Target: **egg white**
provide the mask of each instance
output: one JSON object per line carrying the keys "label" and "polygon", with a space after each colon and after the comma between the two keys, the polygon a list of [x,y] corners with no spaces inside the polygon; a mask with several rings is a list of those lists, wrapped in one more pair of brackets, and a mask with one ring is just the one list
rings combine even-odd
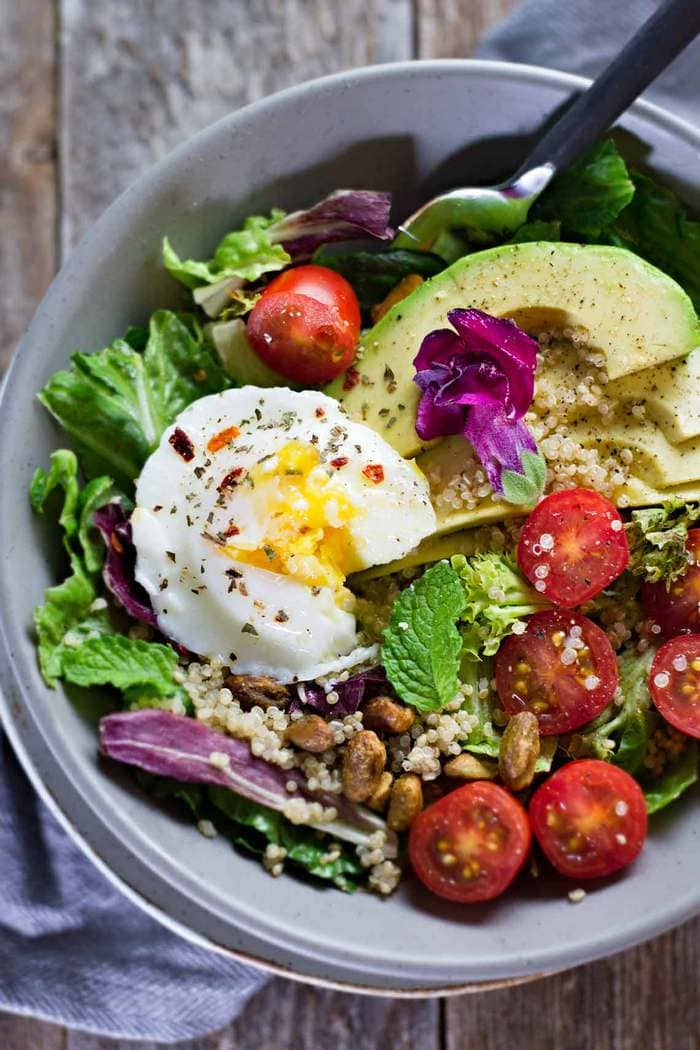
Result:
{"label": "egg white", "polygon": [[[332,478],[334,491],[344,493],[356,512],[346,526],[353,547],[353,571],[401,558],[436,528],[426,478],[366,425],[349,420],[334,400],[317,392],[243,387],[200,399],[185,410],[163,436],[159,446],[146,463],[137,485],[137,505],[132,517],[133,537],[137,552],[136,577],[149,593],[162,632],[198,655],[219,659],[241,674],[270,674],[282,682],[311,679],[350,665],[360,657],[355,618],[336,590],[328,586],[310,587],[293,576],[234,560],[225,553],[220,538],[233,517],[241,529],[240,540],[255,544],[264,540],[266,522],[260,518],[265,495],[246,484],[221,485],[232,472],[244,477],[274,461],[274,456],[291,441],[314,445]],[[211,437],[233,425],[240,432],[219,451],[207,450]],[[176,429],[185,435],[193,453],[186,459],[170,442]],[[379,464],[383,478],[378,484],[367,477]],[[326,466],[346,460],[341,470]]]}

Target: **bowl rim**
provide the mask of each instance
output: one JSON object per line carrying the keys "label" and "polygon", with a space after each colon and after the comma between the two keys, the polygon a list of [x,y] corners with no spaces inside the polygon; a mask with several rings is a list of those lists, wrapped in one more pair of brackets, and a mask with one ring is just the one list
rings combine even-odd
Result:
{"label": "bowl rim", "polygon": [[[224,946],[177,919],[130,884],[125,873],[119,873],[98,853],[96,829],[104,820],[80,797],[70,813],[42,779],[36,744],[44,748],[43,760],[62,765],[32,709],[31,694],[16,676],[11,642],[3,615],[0,619],[0,640],[7,656],[0,669],[0,713],[2,726],[35,790],[83,852],[126,897],[166,927],[191,942],[278,975],[334,989],[372,994],[412,997],[447,995],[514,985],[623,950],[658,935],[700,912],[700,891],[669,903],[664,912],[647,914],[628,924],[622,937],[617,933],[599,937],[576,960],[556,961],[557,951],[530,956],[527,972],[515,977],[424,986],[376,985],[331,979],[307,972],[295,962],[293,969],[262,955]],[[584,90],[592,81],[584,77],[534,65],[477,59],[428,59],[387,63],[346,70],[299,83],[233,111],[186,140],[134,181],[88,228],[43,297],[7,371],[0,392],[0,436],[7,426],[2,408],[15,375],[30,352],[33,332],[41,326],[43,316],[58,298],[95,237],[127,203],[148,193],[193,149],[226,128],[308,93],[345,84],[417,74],[459,73],[465,76],[496,75],[506,80],[554,86],[570,91]],[[687,121],[648,101],[636,101],[629,110],[700,148],[700,131]],[[136,857],[127,840],[120,841],[126,865]],[[264,932],[258,937],[272,952],[281,945]],[[308,963],[314,958],[308,936],[300,942]],[[161,888],[186,895],[161,878]],[[18,699],[11,703],[10,694],[16,692]],[[299,958],[297,943],[292,952]]]}

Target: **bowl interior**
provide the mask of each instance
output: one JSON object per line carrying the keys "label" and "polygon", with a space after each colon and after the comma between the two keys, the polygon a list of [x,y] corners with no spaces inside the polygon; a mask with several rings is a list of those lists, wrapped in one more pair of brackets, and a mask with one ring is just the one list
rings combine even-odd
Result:
{"label": "bowl interior", "polygon": [[[559,73],[492,63],[430,62],[362,70],[307,84],[236,113],[187,143],[131,188],[97,223],[53,285],[28,332],[5,385],[0,423],[5,497],[0,504],[0,607],[6,651],[1,674],[6,725],[36,783],[97,860],[140,902],[190,936],[308,975],[385,989],[432,989],[564,968],[636,942],[687,917],[699,908],[697,792],[653,821],[649,845],[626,877],[594,886],[581,906],[571,907],[562,881],[521,879],[515,891],[493,905],[460,909],[429,896],[410,880],[388,903],[362,893],[351,897],[285,877],[275,880],[221,839],[210,841],[138,793],[125,770],[101,768],[96,759],[95,725],[100,712],[100,698],[47,690],[38,674],[31,632],[32,612],[47,586],[59,578],[61,559],[55,528],[31,514],[25,494],[31,474],[63,440],[33,397],[46,378],[65,363],[72,349],[96,350],[158,306],[181,303],[180,293],[159,267],[160,241],[166,232],[182,254],[207,254],[222,232],[252,210],[302,206],[342,185],[392,189],[398,218],[436,188],[496,180],[515,170],[542,126],[582,82]],[[676,186],[691,204],[700,204],[697,159],[700,136],[652,107],[638,106],[619,125],[627,155]]]}

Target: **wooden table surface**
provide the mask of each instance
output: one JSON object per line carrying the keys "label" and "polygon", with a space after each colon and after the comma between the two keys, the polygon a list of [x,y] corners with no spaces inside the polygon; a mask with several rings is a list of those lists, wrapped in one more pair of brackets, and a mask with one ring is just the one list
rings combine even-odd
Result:
{"label": "wooden table surface", "polygon": [[[237,107],[290,84],[347,67],[410,58],[469,56],[484,31],[514,4],[509,0],[0,0],[0,273],[0,364],[6,364],[52,274],[88,226],[124,187],[186,137]],[[324,991],[276,979],[254,998],[238,1020],[222,1033],[178,1045],[196,1050],[359,1050],[415,1048],[422,1050],[699,1050],[700,1006],[697,994],[700,922],[696,921],[651,943],[608,960],[516,988],[438,1001],[392,1001]],[[0,1015],[1,1050],[145,1050],[157,1044],[96,1038],[31,1019]]]}

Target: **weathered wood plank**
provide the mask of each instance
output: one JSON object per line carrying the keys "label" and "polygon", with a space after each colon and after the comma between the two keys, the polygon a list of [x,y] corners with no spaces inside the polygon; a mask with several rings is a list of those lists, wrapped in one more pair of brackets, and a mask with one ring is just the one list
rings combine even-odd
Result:
{"label": "weathered wood plank", "polygon": [[0,373],[7,364],[39,299],[50,281],[55,267],[55,229],[56,223],[54,121],[54,8],[50,0],[0,0],[0,141],[3,145],[0,154],[0,268],[0,312],[3,322],[0,338]]}
{"label": "weathered wood plank", "polygon": [[[253,999],[241,1018],[224,1031],[205,1037],[176,1044],[180,1050],[314,1050],[439,1050],[439,1002],[403,1002],[354,996],[316,989],[293,982],[274,980]],[[157,1050],[157,1044],[150,1042],[113,1041],[67,1031],[64,1050]]]}
{"label": "weathered wood plank", "polygon": [[468,57],[472,54],[484,33],[510,11],[518,0],[416,0],[416,27],[417,57],[422,58]]}
{"label": "weathered wood plank", "polygon": [[0,1047],[4,1050],[64,1050],[65,1044],[65,1031],[62,1027],[32,1018],[18,1017],[14,1015],[0,1013]]}
{"label": "weathered wood plank", "polygon": [[63,40],[61,157],[63,190],[62,245],[66,251],[109,202],[140,173],[188,136],[225,114],[254,99],[293,83],[340,69],[388,59],[409,57],[412,39],[411,0],[247,0],[210,0],[203,6],[184,0],[100,0],[63,0]]}
{"label": "weathered wood plank", "polygon": [[538,982],[486,995],[449,1000],[446,1006],[447,1050],[500,1050],[511,1045],[534,1050],[655,1050],[696,1050],[700,1044],[700,1006],[697,995],[697,976],[700,963],[700,919],[671,933],[618,956]]}

